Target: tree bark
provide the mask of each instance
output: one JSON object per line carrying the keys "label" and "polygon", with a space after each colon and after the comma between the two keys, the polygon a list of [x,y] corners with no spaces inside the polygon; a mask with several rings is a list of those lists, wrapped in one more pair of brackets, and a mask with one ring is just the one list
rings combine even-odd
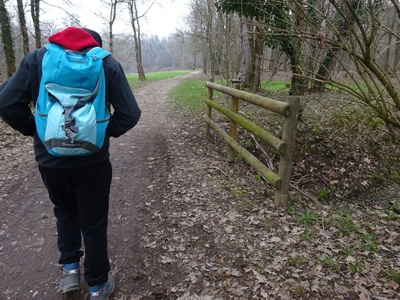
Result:
{"label": "tree bark", "polygon": [[39,17],[40,13],[40,0],[31,0],[31,12],[32,20],[34,25],[35,39],[35,44],[37,49],[41,48],[42,47],[41,38],[40,19]]}
{"label": "tree bark", "polygon": [[5,6],[5,0],[0,0],[0,23],[1,37],[3,45],[6,62],[7,74],[7,78],[11,77],[13,73],[14,73],[16,69],[15,64],[15,56],[13,46],[12,32],[8,12]]}
{"label": "tree bark", "polygon": [[22,0],[17,0],[18,14],[19,18],[20,28],[23,44],[23,51],[24,55],[28,54],[29,52],[29,43],[28,32],[27,28],[26,23],[24,8]]}
{"label": "tree bark", "polygon": [[202,58],[203,74],[206,75],[207,75],[208,63],[207,55],[206,51],[202,51]]}
{"label": "tree bark", "polygon": [[[305,91],[307,87],[305,81],[303,70],[302,52],[303,50],[303,41],[295,35],[290,38],[292,40],[287,43],[287,47],[290,59],[292,71],[291,88],[291,94],[297,96],[304,95]],[[303,20],[300,16],[303,15],[303,6],[295,6],[291,8],[296,12],[294,15],[293,25],[295,30],[295,33],[299,32],[303,32],[304,25]]]}
{"label": "tree bark", "polygon": [[246,88],[251,88],[254,76],[254,71],[253,48],[252,46],[253,42],[252,36],[250,35],[249,24],[247,18],[241,16],[241,41],[243,57],[243,63],[242,61],[241,71],[243,78],[239,78],[243,80],[243,86]]}
{"label": "tree bark", "polygon": [[[332,47],[328,49],[328,50],[326,55],[324,59],[321,63],[317,73],[315,77],[316,81],[313,82],[312,90],[319,92],[324,91],[325,85],[329,80],[328,75],[330,71],[332,71],[334,64],[333,64],[337,54],[340,50],[338,46],[334,48]],[[338,33],[336,37],[336,42],[340,45],[340,39],[348,39],[349,35],[348,26],[351,21],[346,21],[336,17],[335,19],[336,25],[338,29]]]}
{"label": "tree bark", "polygon": [[332,49],[328,49],[328,51],[318,70],[316,75],[315,76],[315,80],[312,87],[312,90],[317,92],[321,92],[324,90],[325,86],[329,79],[328,76],[330,70],[331,72],[333,65],[335,56],[338,51],[338,49],[336,50]]}
{"label": "tree bark", "polygon": [[144,70],[143,65],[142,57],[141,40],[140,26],[136,0],[129,0],[128,7],[129,5],[129,10],[131,22],[132,27],[134,35],[135,47],[135,51],[137,66],[138,76],[140,81],[145,81],[146,79]]}
{"label": "tree bark", "polygon": [[257,22],[255,28],[255,43],[254,48],[255,46],[254,53],[254,75],[252,88],[253,92],[255,92],[259,90],[261,82],[262,62],[264,51],[264,47],[262,31],[262,24],[261,24]]}
{"label": "tree bark", "polygon": [[[400,54],[400,38],[397,34],[395,38],[396,39],[396,43],[394,53],[394,71],[396,74],[399,70]],[[400,28],[400,27],[399,23],[395,28],[397,29],[396,32],[399,32]]]}
{"label": "tree bark", "polygon": [[214,22],[214,7],[213,0],[207,0],[206,24],[206,28],[205,37],[206,37],[208,50],[211,76],[215,76],[219,75],[219,68],[216,56],[215,42],[213,39],[213,34],[214,30],[213,26]]}
{"label": "tree bark", "polygon": [[112,55],[113,53],[114,47],[114,43],[113,26],[115,22],[117,13],[117,5],[122,1],[120,0],[109,0],[108,5],[110,9],[109,14],[108,24],[109,26],[109,50]]}

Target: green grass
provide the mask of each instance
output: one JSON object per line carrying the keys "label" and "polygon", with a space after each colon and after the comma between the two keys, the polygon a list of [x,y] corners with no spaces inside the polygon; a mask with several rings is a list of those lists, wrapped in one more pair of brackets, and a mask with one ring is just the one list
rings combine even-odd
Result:
{"label": "green grass", "polygon": [[358,232],[359,229],[357,225],[354,223],[352,215],[353,214],[352,210],[347,207],[344,207],[334,213],[329,217],[325,220],[327,225],[336,227],[339,231],[342,234],[346,236],[350,235],[350,234]]}
{"label": "green grass", "polygon": [[331,191],[329,189],[325,188],[321,190],[318,195],[318,200],[323,201],[325,201],[329,200],[329,199],[331,195]]}
{"label": "green grass", "polygon": [[319,219],[320,221],[320,216],[316,211],[312,210],[305,210],[305,211],[298,214],[297,217],[298,221],[303,224],[307,224],[316,223]]}
{"label": "green grass", "polygon": [[[290,86],[290,81],[262,81],[260,84],[261,88],[266,90],[273,91],[288,91]],[[224,80],[215,80],[215,83],[218,84],[225,86],[233,87],[233,85],[231,83]]]}
{"label": "green grass", "polygon": [[314,233],[314,230],[311,228],[306,228],[299,236],[301,241],[305,241],[309,240],[313,237]]}
{"label": "green grass", "polygon": [[342,251],[342,255],[345,257],[352,255],[354,255],[355,251],[356,251],[353,247],[349,246],[346,246]]}
{"label": "green grass", "polygon": [[290,89],[287,87],[291,84],[290,83],[289,81],[262,81],[261,83],[261,87],[264,89],[271,91],[279,91],[286,90]]}
{"label": "green grass", "polygon": [[358,228],[356,225],[353,221],[351,216],[349,215],[339,215],[335,214],[326,220],[327,224],[328,224],[337,228],[342,234],[347,236],[354,232],[358,232]]}
{"label": "green grass", "polygon": [[[290,89],[290,81],[262,81],[260,84],[261,88],[265,89],[266,90],[278,92],[276,91],[286,91]],[[334,91],[338,91],[340,89],[339,88],[330,84],[325,84],[325,88],[328,90]],[[347,84],[347,88],[358,91],[360,90],[360,88],[354,84]]]}
{"label": "green grass", "polygon": [[145,74],[146,80],[147,81],[139,81],[139,78],[137,74],[126,74],[126,76],[133,90],[135,90],[145,85],[155,81],[163,80],[173,78],[178,76],[185,75],[191,72],[193,72],[189,70],[178,70],[174,71],[170,71],[158,72],[147,73]]}
{"label": "green grass", "polygon": [[169,96],[170,96],[173,102],[179,107],[184,110],[189,111],[196,113],[200,112],[204,110],[205,112],[205,107],[204,100],[206,97],[207,90],[204,79],[195,79],[191,78],[184,81],[172,90]]}
{"label": "green grass", "polygon": [[297,255],[293,256],[289,256],[288,259],[288,263],[292,266],[298,268],[303,267],[301,266],[307,265],[308,261],[308,259],[302,255]]}
{"label": "green grass", "polygon": [[238,212],[241,212],[254,209],[256,206],[257,205],[253,202],[246,199],[245,199],[233,205],[233,209]]}
{"label": "green grass", "polygon": [[352,274],[361,273],[362,273],[363,267],[364,266],[362,261],[360,260],[355,260],[357,261],[348,264],[348,269]]}
{"label": "green grass", "polygon": [[321,260],[322,265],[329,271],[334,273],[338,272],[339,268],[339,264],[338,263],[334,257],[326,257]]}
{"label": "green grass", "polygon": [[389,280],[391,280],[397,283],[398,284],[400,284],[400,272],[396,270],[392,269],[386,272],[386,278]]}
{"label": "green grass", "polygon": [[[170,96],[175,103],[184,110],[194,112],[192,113],[197,113],[205,109],[204,99],[206,98],[207,90],[205,83],[208,80],[202,79],[188,79],[181,83],[181,84],[171,91]],[[139,81],[137,74],[127,74],[128,81],[134,91],[139,88],[155,81],[167,79],[190,73],[190,70],[181,70],[179,71],[170,71],[162,72],[146,73],[146,81]],[[260,85],[266,89],[274,91],[279,91],[287,89],[288,81],[275,81],[271,82],[264,82]],[[214,90],[214,97],[218,97],[223,94]],[[218,81],[217,83],[225,86],[227,84],[222,81]]]}
{"label": "green grass", "polygon": [[[174,103],[178,105],[181,109],[195,113],[200,111],[205,110],[204,100],[206,96],[207,90],[204,79],[186,79],[178,86],[171,91],[170,96]],[[131,87],[134,91],[150,83],[157,81],[173,78],[179,76],[188,74],[192,72],[191,70],[178,70],[176,71],[170,71],[147,73],[145,75],[147,80],[143,81],[139,81],[138,74],[125,74]]]}
{"label": "green grass", "polygon": [[361,247],[361,249],[368,252],[377,253],[379,249],[379,245],[376,239],[373,235],[369,234],[365,234],[362,236],[363,244]]}

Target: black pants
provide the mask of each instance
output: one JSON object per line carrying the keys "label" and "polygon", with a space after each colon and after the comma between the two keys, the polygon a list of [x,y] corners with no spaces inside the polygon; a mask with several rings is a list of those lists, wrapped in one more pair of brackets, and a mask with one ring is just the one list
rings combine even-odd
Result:
{"label": "black pants", "polygon": [[47,168],[39,166],[42,179],[48,191],[50,199],[55,206],[54,213],[57,220],[58,240],[58,247],[61,254],[59,261],[60,264],[64,264],[79,261],[83,254],[81,240],[82,233],[85,248],[84,271],[85,281],[90,285],[97,285],[106,282],[110,268],[107,249],[107,229],[108,219],[110,186],[112,177],[111,163],[107,161],[96,165],[76,168],[64,169]]}

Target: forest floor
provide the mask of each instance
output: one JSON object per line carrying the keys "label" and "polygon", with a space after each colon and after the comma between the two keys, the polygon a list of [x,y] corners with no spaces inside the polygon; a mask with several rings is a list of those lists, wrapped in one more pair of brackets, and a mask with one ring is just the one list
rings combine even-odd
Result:
{"label": "forest floor", "polygon": [[[396,147],[389,142],[374,144],[376,137],[367,138],[367,133],[352,122],[356,114],[366,117],[353,107],[350,111],[341,106],[342,115],[348,113],[349,121],[344,123],[333,117],[325,105],[328,96],[306,99],[300,123],[291,190],[291,202],[286,209],[274,206],[274,191],[246,164],[238,158],[234,164],[225,160],[225,145],[214,133],[210,139],[204,136],[204,123],[200,115],[178,110],[168,97],[168,93],[186,78],[200,75],[193,74],[150,84],[134,92],[144,115],[135,128],[122,137],[112,140],[111,157],[114,175],[110,200],[109,252],[113,273],[118,284],[111,299],[316,299],[400,299],[400,216],[390,207],[400,196],[400,190],[396,184],[388,184],[381,178],[388,167],[378,158],[398,154]],[[33,157],[32,140],[15,133],[0,120],[0,299],[87,299],[87,286],[82,281],[82,290],[64,296],[56,292],[61,272],[57,260],[55,219]],[[258,149],[251,136],[243,136],[251,152]],[[273,154],[264,153],[267,163],[276,161]],[[335,95],[335,108],[343,100]]]}

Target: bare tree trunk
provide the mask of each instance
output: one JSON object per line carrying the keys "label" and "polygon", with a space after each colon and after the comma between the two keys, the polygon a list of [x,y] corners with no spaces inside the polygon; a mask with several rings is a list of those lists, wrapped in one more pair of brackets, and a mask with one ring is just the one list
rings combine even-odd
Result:
{"label": "bare tree trunk", "polygon": [[315,80],[312,87],[312,90],[317,92],[321,92],[325,89],[325,85],[329,80],[328,76],[334,65],[334,61],[336,54],[339,51],[336,49],[328,49],[328,51],[318,70],[316,75],[315,76]]}
{"label": "bare tree trunk", "polygon": [[18,14],[19,18],[20,28],[23,44],[23,51],[24,55],[28,54],[29,50],[29,43],[28,32],[27,28],[26,23],[24,8],[22,0],[17,0]]}
{"label": "bare tree trunk", "polygon": [[190,24],[191,32],[189,35],[196,41],[190,43],[189,47],[193,47],[197,48],[194,52],[200,53],[201,52],[203,56],[203,68],[208,68],[204,71],[211,73],[211,76],[223,75],[225,79],[228,79],[230,70],[230,68],[223,63],[229,60],[229,53],[233,49],[227,49],[227,44],[233,44],[232,41],[226,41],[227,33],[232,32],[225,25],[229,26],[228,21],[222,12],[217,12],[214,0],[191,0]]}
{"label": "bare tree trunk", "polygon": [[137,63],[138,72],[139,76],[139,80],[143,81],[146,80],[145,75],[145,73],[143,67],[142,56],[141,39],[140,26],[137,9],[136,2],[137,1],[132,1],[134,2],[135,12],[137,28],[135,26],[135,22],[133,22],[133,26],[135,42],[135,47]]}
{"label": "bare tree trunk", "polygon": [[42,47],[41,38],[40,19],[39,17],[40,13],[40,0],[31,0],[31,13],[32,19],[34,26],[35,38],[35,42],[36,48],[40,48]]}
{"label": "bare tree trunk", "polygon": [[202,63],[203,67],[203,74],[205,75],[207,74],[208,64],[207,52],[206,51],[202,51],[203,65]]}
{"label": "bare tree trunk", "polygon": [[241,59],[242,55],[239,48],[240,47],[239,38],[239,32],[235,22],[237,20],[236,16],[228,14],[222,15],[222,17],[220,25],[220,29],[222,37],[220,39],[223,43],[223,51],[221,59],[221,68],[223,71],[223,76],[228,82],[232,79],[240,79],[236,76],[238,76],[240,72],[240,67]]}
{"label": "bare tree trunk", "polygon": [[214,73],[217,75],[221,75],[223,72],[222,66],[222,62],[224,58],[224,51],[225,45],[224,40],[227,38],[225,34],[225,28],[226,26],[223,12],[216,12],[214,4],[210,8],[210,14],[215,14],[215,24],[211,27],[213,28],[212,33],[213,52],[214,68]]}
{"label": "bare tree trunk", "polygon": [[108,6],[110,7],[108,23],[109,27],[109,49],[112,54],[113,54],[114,43],[113,26],[115,22],[116,19],[117,5],[122,2],[119,0],[109,0]]}
{"label": "bare tree trunk", "polygon": [[271,52],[270,57],[270,61],[268,65],[267,70],[273,73],[274,74],[277,72],[280,66],[279,61],[281,52],[276,48],[268,50]]}
{"label": "bare tree trunk", "polygon": [[7,73],[8,78],[12,76],[16,69],[15,66],[15,56],[13,48],[13,43],[12,34],[9,15],[7,10],[5,6],[5,0],[0,0],[0,21],[1,39],[3,44],[6,61]]}
{"label": "bare tree trunk", "polygon": [[263,41],[262,28],[261,29],[262,24],[256,24],[255,29],[255,34],[254,57],[254,76],[253,80],[252,91],[255,92],[259,90],[261,82],[261,78],[262,60],[264,52],[264,45]]}
{"label": "bare tree trunk", "polygon": [[227,14],[225,15],[224,26],[224,33],[225,39],[224,48],[223,46],[224,52],[222,58],[222,69],[223,77],[228,81],[232,78],[231,75],[231,71],[230,71],[233,64],[232,57],[232,50],[229,43],[230,42],[231,24],[229,19],[232,17]]}
{"label": "bare tree trunk", "polygon": [[393,47],[392,41],[398,39],[398,35],[399,34],[394,34],[395,31],[397,33],[396,29],[396,23],[397,25],[399,20],[398,20],[397,16],[394,11],[392,12],[388,12],[388,22],[390,22],[389,26],[390,30],[387,32],[388,38],[386,53],[386,71],[392,75],[396,73],[395,69],[396,63],[396,58],[393,59],[393,56],[396,51],[396,47]]}
{"label": "bare tree trunk", "polygon": [[252,41],[253,41],[249,31],[249,25],[247,20],[245,17],[241,17],[241,43],[242,47],[243,59],[241,70],[243,83],[244,87],[247,88],[251,87],[252,85],[254,74],[254,66]]}
{"label": "bare tree trunk", "polygon": [[[340,49],[337,46],[336,48],[330,47],[321,63],[317,73],[315,76],[315,80],[312,87],[312,90],[321,92],[325,88],[325,84],[329,81],[328,75],[332,70],[334,65],[334,61]],[[338,33],[335,40],[339,43],[341,38],[347,39],[349,36],[348,30],[347,28],[352,21],[351,20],[347,21],[343,20],[339,18],[335,18],[336,20],[336,25],[338,29]],[[323,41],[320,42],[323,43]]]}
{"label": "bare tree trunk", "polygon": [[219,75],[219,70],[217,61],[216,56],[215,42],[213,38],[213,34],[214,30],[213,26],[214,22],[214,12],[215,12],[213,0],[207,0],[206,25],[206,30],[205,35],[207,43],[209,58],[211,76],[214,77],[215,75]]}
{"label": "bare tree trunk", "polygon": [[131,22],[132,27],[134,35],[135,45],[135,52],[136,56],[137,68],[139,79],[140,81],[144,81],[146,80],[145,73],[143,67],[142,53],[141,42],[141,38],[140,27],[139,18],[143,16],[144,16],[154,3],[154,0],[153,2],[150,6],[146,12],[146,13],[141,16],[138,15],[137,3],[136,0],[129,0],[128,3],[129,11]]}
{"label": "bare tree trunk", "polygon": [[[292,39],[292,41],[288,47],[290,55],[291,66],[292,70],[291,91],[292,95],[304,95],[305,91],[307,87],[305,81],[303,70],[302,52],[304,47],[302,39],[295,35]],[[302,18],[299,16],[303,14],[304,7],[300,5],[296,5],[291,8],[296,12],[294,15],[294,28],[296,33],[304,32],[305,25]]]}
{"label": "bare tree trunk", "polygon": [[[399,72],[398,67],[399,67],[400,57],[400,38],[397,34],[396,36],[396,40],[394,58],[394,71],[395,73]],[[396,32],[399,32],[400,28],[400,25],[396,25]]]}

